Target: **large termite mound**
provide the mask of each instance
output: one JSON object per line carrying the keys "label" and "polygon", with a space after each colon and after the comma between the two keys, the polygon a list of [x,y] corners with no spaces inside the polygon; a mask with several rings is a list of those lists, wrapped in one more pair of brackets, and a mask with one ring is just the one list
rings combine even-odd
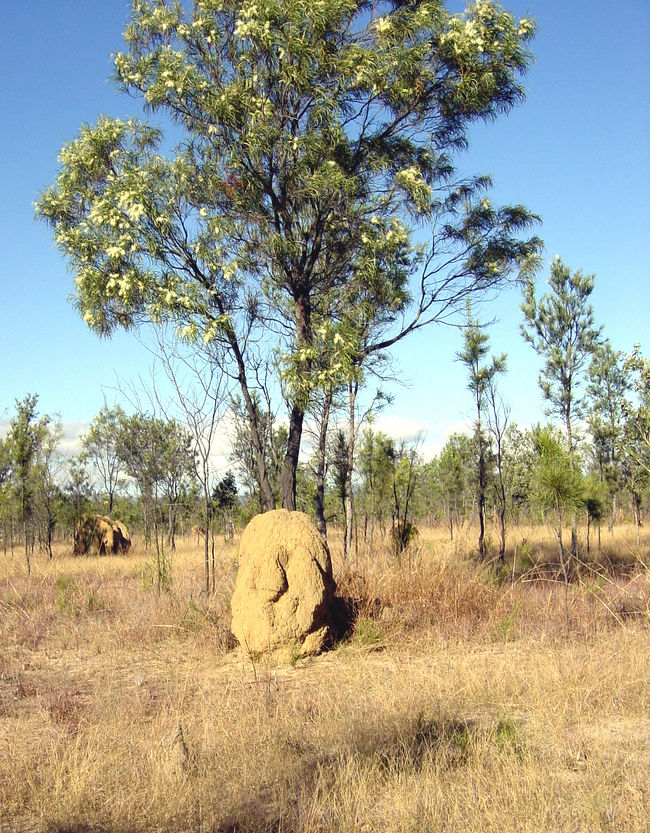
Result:
{"label": "large termite mound", "polygon": [[330,616],[335,587],[329,550],[308,515],[280,509],[256,516],[245,529],[240,542],[239,567],[231,604],[232,614],[232,630],[244,650],[253,655],[287,649],[297,656],[304,656],[321,652],[330,637]]}
{"label": "large termite mound", "polygon": [[122,554],[127,553],[131,546],[131,540],[125,525],[107,516],[93,515],[95,516],[84,516],[74,536],[74,545],[73,549],[74,555],[84,555],[90,553],[97,553],[101,555]]}

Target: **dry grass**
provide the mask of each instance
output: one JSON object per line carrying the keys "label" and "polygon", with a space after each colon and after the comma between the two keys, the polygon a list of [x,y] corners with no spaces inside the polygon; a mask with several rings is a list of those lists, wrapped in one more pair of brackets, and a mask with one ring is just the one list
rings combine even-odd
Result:
{"label": "dry grass", "polygon": [[137,547],[130,557],[72,559],[61,546],[52,562],[36,556],[32,577],[25,576],[20,554],[0,561],[0,829],[10,831],[166,831],[324,833],[336,831],[647,831],[650,827],[650,584],[645,567],[648,540],[637,550],[633,531],[617,529],[599,566],[594,561],[567,590],[552,577],[552,540],[542,529],[513,532],[514,570],[505,575],[472,563],[467,536],[450,545],[443,531],[427,531],[399,569],[388,552],[363,553],[344,566],[334,540],[334,563],[341,592],[355,599],[359,615],[355,634],[328,654],[290,666],[253,665],[231,646],[228,605],[236,568],[236,549],[224,546],[219,554],[218,591],[209,601],[204,598],[201,556],[193,541],[183,542],[173,559],[171,590],[160,595],[142,580],[152,556]]}

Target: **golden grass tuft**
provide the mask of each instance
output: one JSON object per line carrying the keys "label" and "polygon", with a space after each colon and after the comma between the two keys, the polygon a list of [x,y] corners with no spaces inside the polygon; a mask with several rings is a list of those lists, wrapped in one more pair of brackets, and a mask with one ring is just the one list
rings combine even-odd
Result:
{"label": "golden grass tuft", "polygon": [[[80,833],[87,831],[188,831],[210,833],[347,833],[351,831],[627,831],[643,833],[650,828],[650,585],[647,568],[648,539],[637,550],[633,531],[617,529],[610,547],[624,553],[623,573],[595,558],[566,590],[551,570],[536,570],[535,558],[552,564],[548,532],[515,529],[507,574],[473,561],[469,534],[450,544],[443,530],[423,530],[415,549],[397,565],[387,548],[361,553],[344,565],[334,535],[333,558],[340,592],[356,602],[358,631],[326,655],[285,666],[252,663],[234,647],[229,631],[229,603],[236,567],[236,547],[219,545],[217,591],[209,600],[203,595],[202,555],[192,540],[182,541],[171,559],[172,584],[160,594],[142,579],[153,556],[137,544],[129,556],[73,559],[61,544],[52,561],[37,555],[29,578],[19,557],[0,559],[0,829]],[[528,565],[512,564],[526,539]]]}

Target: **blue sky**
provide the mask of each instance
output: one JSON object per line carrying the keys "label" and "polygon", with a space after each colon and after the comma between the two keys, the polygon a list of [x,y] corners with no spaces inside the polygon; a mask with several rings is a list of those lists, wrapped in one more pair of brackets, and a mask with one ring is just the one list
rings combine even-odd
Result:
{"label": "blue sky", "polygon": [[[548,263],[557,253],[573,269],[597,275],[593,303],[597,319],[616,348],[627,351],[639,341],[647,354],[650,312],[648,187],[650,183],[650,65],[649,61],[650,5],[644,0],[571,0],[514,0],[503,5],[516,16],[533,15],[539,26],[532,48],[537,59],[526,77],[527,99],[507,117],[472,130],[471,149],[458,160],[462,172],[493,174],[495,202],[521,202],[544,219],[539,231],[546,244],[540,288],[548,275]],[[42,412],[59,413],[72,432],[90,421],[105,400],[115,402],[118,378],[124,386],[148,374],[151,357],[133,335],[122,334],[103,342],[87,330],[71,304],[72,278],[54,247],[50,230],[33,220],[33,202],[57,174],[57,153],[85,122],[94,123],[99,114],[127,117],[137,111],[137,102],[117,92],[110,81],[112,53],[123,47],[121,35],[130,4],[124,0],[5,0],[0,5],[0,183],[2,198],[0,205],[0,420],[13,412],[14,399],[38,392]],[[419,334],[395,350],[396,368],[408,385],[392,389],[396,399],[378,425],[396,433],[427,432],[426,449],[435,450],[471,413],[463,370],[453,358],[461,342],[457,330],[437,327]],[[543,404],[537,388],[537,359],[519,335],[519,293],[511,290],[480,312],[485,319],[497,319],[489,331],[494,353],[508,352],[510,369],[501,386],[515,421],[528,424],[543,418]]]}

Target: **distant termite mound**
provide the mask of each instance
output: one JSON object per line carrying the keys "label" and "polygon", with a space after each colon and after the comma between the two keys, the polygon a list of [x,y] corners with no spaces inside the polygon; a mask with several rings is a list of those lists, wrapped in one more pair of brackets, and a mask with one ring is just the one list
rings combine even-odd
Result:
{"label": "distant termite mound", "polygon": [[330,620],[335,587],[329,551],[311,519],[305,514],[280,509],[256,516],[245,529],[240,542],[239,568],[231,604],[232,614],[232,630],[244,650],[253,655],[288,650],[295,656],[305,656],[321,652],[330,638]]}
{"label": "distant termite mound", "polygon": [[106,555],[127,553],[131,546],[131,540],[125,525],[107,516],[94,515],[84,517],[74,537],[74,547],[73,551],[75,556],[91,554]]}

